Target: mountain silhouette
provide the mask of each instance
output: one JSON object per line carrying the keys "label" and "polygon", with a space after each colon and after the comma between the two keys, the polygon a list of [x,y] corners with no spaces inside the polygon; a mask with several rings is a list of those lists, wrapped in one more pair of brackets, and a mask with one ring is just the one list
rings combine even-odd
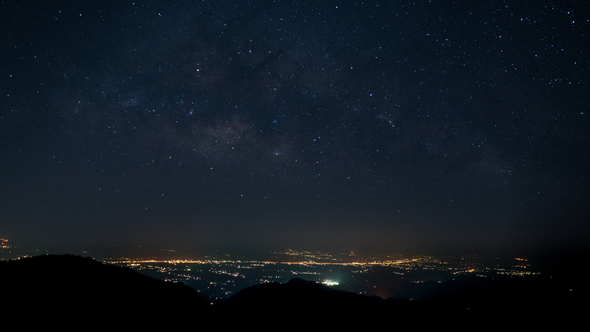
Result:
{"label": "mountain silhouette", "polygon": [[338,290],[315,282],[294,278],[286,283],[265,283],[243,289],[231,297],[213,305],[191,288],[181,283],[172,283],[147,277],[129,268],[100,263],[90,258],[67,255],[47,255],[0,262],[0,301],[5,322],[15,321],[18,326],[30,328],[60,327],[64,329],[86,329],[90,327],[143,329],[182,328],[194,330],[202,328],[234,328],[255,327],[262,330],[282,328],[323,328],[348,330],[360,328],[415,328],[419,330],[452,326],[498,328],[532,328],[554,326],[567,329],[581,320],[583,313],[580,296],[549,278],[507,278],[496,280],[481,278],[461,278],[437,285],[424,285],[435,290],[429,292],[429,296],[419,300],[385,299]]}
{"label": "mountain silhouette", "polygon": [[308,281],[298,278],[294,278],[286,283],[265,283],[246,288],[238,292],[233,296],[219,303],[214,307],[215,313],[221,316],[225,315],[238,322],[255,321],[264,322],[265,326],[273,327],[280,326],[287,326],[291,328],[338,329],[349,330],[355,328],[380,327],[383,323],[400,318],[408,310],[407,301],[387,301],[375,296],[367,296],[335,289],[312,281]]}
{"label": "mountain silhouette", "polygon": [[101,263],[90,258],[66,255],[47,255],[0,262],[0,282],[3,317],[38,327],[55,325],[85,328],[95,326],[112,326],[143,327],[166,326],[175,318],[198,314],[205,314],[209,306],[193,289],[185,285],[166,282],[141,275],[132,269]]}

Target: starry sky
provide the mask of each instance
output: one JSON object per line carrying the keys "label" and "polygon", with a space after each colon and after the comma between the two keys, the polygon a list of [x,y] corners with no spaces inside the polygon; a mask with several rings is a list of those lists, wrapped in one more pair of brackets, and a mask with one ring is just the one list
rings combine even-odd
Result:
{"label": "starry sky", "polygon": [[329,250],[518,250],[582,245],[590,241],[589,118],[590,15],[584,1],[303,1],[269,0],[251,1],[200,0],[194,1],[0,1],[0,237],[9,239],[13,245],[42,247],[63,252],[82,245],[113,246],[123,243],[156,248],[200,250],[244,246],[277,246]]}

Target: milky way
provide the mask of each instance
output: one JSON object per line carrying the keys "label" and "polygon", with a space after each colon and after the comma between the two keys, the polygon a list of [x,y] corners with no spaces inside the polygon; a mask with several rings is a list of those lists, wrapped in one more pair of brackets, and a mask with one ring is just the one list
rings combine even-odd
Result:
{"label": "milky way", "polygon": [[0,97],[2,157],[0,232],[19,241],[60,248],[65,243],[140,243],[166,247],[183,246],[274,245],[340,249],[529,248],[585,242],[588,232],[588,96],[588,43],[589,14],[574,3],[561,6],[547,1],[475,4],[467,2],[396,1],[391,3],[342,1],[312,4],[295,1],[201,1],[188,3],[38,4],[1,4],[0,23],[2,27]]}

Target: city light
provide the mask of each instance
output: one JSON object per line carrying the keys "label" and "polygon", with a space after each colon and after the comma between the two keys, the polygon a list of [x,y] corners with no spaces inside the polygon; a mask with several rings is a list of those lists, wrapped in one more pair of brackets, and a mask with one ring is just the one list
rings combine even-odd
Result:
{"label": "city light", "polygon": [[370,295],[383,294],[383,280],[393,283],[411,285],[419,285],[433,282],[439,284],[462,275],[477,278],[522,277],[539,275],[524,258],[518,259],[519,264],[501,263],[496,259],[490,258],[489,264],[484,264],[481,257],[474,256],[442,257],[423,255],[408,257],[402,257],[398,255],[384,255],[376,257],[361,257],[349,254],[333,254],[325,252],[297,251],[289,249],[274,253],[277,261],[259,260],[229,259],[228,255],[223,255],[224,259],[211,258],[199,260],[134,260],[126,258],[109,261],[108,263],[127,266],[158,279],[165,279],[170,282],[182,282],[205,294],[217,299],[228,298],[244,288],[265,283],[286,283],[293,278],[300,278],[323,285],[357,293]]}

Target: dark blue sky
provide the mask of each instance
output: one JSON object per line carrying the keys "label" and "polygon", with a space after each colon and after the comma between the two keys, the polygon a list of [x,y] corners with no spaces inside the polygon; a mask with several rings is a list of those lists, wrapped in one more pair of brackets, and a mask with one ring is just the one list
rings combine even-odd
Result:
{"label": "dark blue sky", "polygon": [[589,241],[589,93],[590,15],[583,2],[521,1],[314,1],[275,1],[88,2],[42,1],[0,2],[0,200],[0,237],[8,238],[13,245],[46,247],[59,252],[89,245],[111,247],[124,243],[156,248],[200,250],[254,245],[285,246],[314,249],[409,251],[458,250],[529,250],[581,245]]}

